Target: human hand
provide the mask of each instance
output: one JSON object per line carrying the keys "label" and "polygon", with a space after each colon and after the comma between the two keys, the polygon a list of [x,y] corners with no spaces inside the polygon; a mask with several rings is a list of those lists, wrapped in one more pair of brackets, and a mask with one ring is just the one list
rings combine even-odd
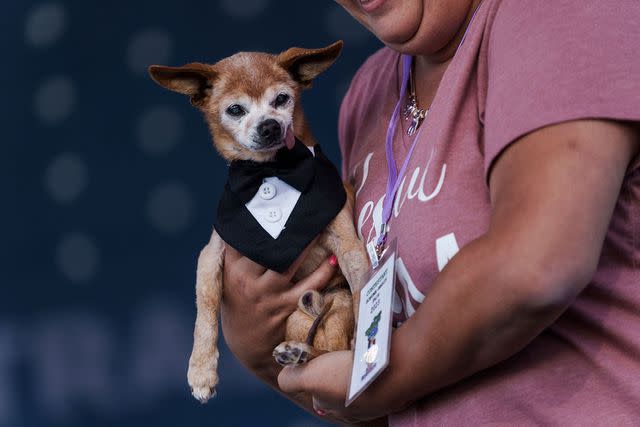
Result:
{"label": "human hand", "polygon": [[284,340],[286,319],[296,309],[299,297],[307,291],[323,289],[335,273],[335,264],[324,262],[314,273],[295,284],[290,283],[292,278],[306,257],[312,243],[300,256],[287,271],[281,274],[267,269],[246,258],[227,245],[225,255],[223,301],[221,313],[222,329],[227,345],[242,364],[263,380],[275,387],[277,375],[280,369],[272,356],[273,349]]}
{"label": "human hand", "polygon": [[348,390],[353,360],[353,351],[335,351],[320,356],[301,366],[289,366],[284,368],[278,376],[278,384],[282,391],[288,394],[304,392],[312,395],[313,407],[317,414],[323,417],[331,417],[349,424],[358,423],[366,421],[366,426],[374,425],[371,420],[377,420],[382,425],[386,425],[386,421],[379,417],[385,417],[389,409],[373,401],[373,396],[364,391],[349,407],[345,408],[345,402]]}

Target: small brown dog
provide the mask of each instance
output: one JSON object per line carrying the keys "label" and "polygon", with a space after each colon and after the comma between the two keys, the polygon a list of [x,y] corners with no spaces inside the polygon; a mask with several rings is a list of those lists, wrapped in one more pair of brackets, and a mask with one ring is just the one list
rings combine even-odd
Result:
{"label": "small brown dog", "polygon": [[[300,101],[301,90],[310,87],[313,79],[331,66],[340,54],[343,45],[340,41],[321,49],[291,48],[278,55],[252,52],[242,52],[213,64],[192,63],[181,67],[152,66],[148,69],[152,78],[163,87],[189,96],[192,104],[202,111],[210,128],[215,148],[227,162],[242,160],[271,162],[281,147],[290,146],[294,136],[310,148],[316,144],[304,117]],[[274,349],[273,355],[280,364],[286,365],[303,363],[324,352],[349,349],[358,302],[352,300],[352,294],[358,297],[369,264],[365,248],[357,237],[353,223],[353,191],[345,185],[347,201],[338,214],[316,240],[307,257],[293,279],[294,283],[307,276],[332,254],[336,255],[341,271],[336,273],[326,291],[321,294],[315,291],[306,292],[299,300],[298,308],[287,320],[285,341]],[[195,398],[204,403],[216,393],[218,356],[218,313],[222,295],[222,277],[225,243],[214,229],[209,243],[203,249],[198,260],[196,291],[197,314],[194,333],[194,345],[189,364],[188,380]],[[346,280],[352,292],[342,286]],[[268,123],[270,132],[263,131]]]}

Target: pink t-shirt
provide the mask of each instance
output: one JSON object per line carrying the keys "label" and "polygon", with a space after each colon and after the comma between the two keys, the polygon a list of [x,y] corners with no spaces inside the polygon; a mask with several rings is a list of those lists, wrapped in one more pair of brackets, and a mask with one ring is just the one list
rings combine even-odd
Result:
{"label": "pink t-shirt", "polygon": [[[399,317],[410,316],[428,295],[430,284],[458,250],[487,231],[491,209],[487,180],[489,169],[499,153],[520,137],[546,125],[582,118],[605,118],[640,121],[640,0],[484,0],[461,48],[446,70],[403,182],[396,197],[390,227],[390,238],[399,237],[398,274],[401,285],[394,308]],[[511,359],[442,391],[427,396],[405,412],[389,417],[392,426],[452,425],[640,425],[640,158],[629,167],[593,280],[557,322]],[[341,108],[339,133],[343,157],[343,174],[357,189],[355,218],[359,235],[369,243],[379,230],[387,173],[384,143],[388,121],[399,94],[399,55],[386,47],[370,57],[355,76]],[[393,143],[398,164],[403,160],[410,144],[404,121]],[[451,316],[464,307],[452,308]]]}

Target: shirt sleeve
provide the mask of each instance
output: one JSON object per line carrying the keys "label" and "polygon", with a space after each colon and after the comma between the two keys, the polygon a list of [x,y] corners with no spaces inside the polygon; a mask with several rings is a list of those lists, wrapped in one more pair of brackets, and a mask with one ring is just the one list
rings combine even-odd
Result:
{"label": "shirt sleeve", "polygon": [[539,128],[571,120],[594,118],[640,121],[640,0],[603,1],[599,0],[503,0],[497,12],[489,37],[486,105],[484,114],[485,134],[485,173],[487,180],[494,162],[507,146],[521,137]]}
{"label": "shirt sleeve", "polygon": [[344,181],[348,180],[348,169],[350,162],[350,150],[354,140],[353,133],[353,127],[349,125],[352,123],[351,108],[354,103],[354,86],[355,76],[341,103],[338,120],[338,137],[341,154],[342,163],[341,166],[341,174]]}
{"label": "shirt sleeve", "polygon": [[367,59],[358,70],[353,78],[341,104],[338,121],[338,134],[342,160],[342,166],[341,171],[343,180],[348,181],[351,167],[351,154],[358,132],[358,126],[362,126],[367,122],[366,111],[369,102],[376,102],[375,97],[378,80],[388,68],[388,63],[393,62],[396,54],[388,48],[381,48]]}

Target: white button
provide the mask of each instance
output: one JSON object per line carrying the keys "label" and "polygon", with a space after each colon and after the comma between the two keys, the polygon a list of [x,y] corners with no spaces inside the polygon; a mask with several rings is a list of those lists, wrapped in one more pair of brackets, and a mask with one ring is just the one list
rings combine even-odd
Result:
{"label": "white button", "polygon": [[271,223],[278,222],[282,217],[282,210],[276,207],[273,207],[268,209],[265,215],[265,219],[269,222],[273,222]]}
{"label": "white button", "polygon": [[264,199],[265,200],[270,200],[274,198],[276,196],[277,192],[276,188],[273,184],[268,182],[264,182],[259,188],[258,195],[259,193],[260,198]]}

